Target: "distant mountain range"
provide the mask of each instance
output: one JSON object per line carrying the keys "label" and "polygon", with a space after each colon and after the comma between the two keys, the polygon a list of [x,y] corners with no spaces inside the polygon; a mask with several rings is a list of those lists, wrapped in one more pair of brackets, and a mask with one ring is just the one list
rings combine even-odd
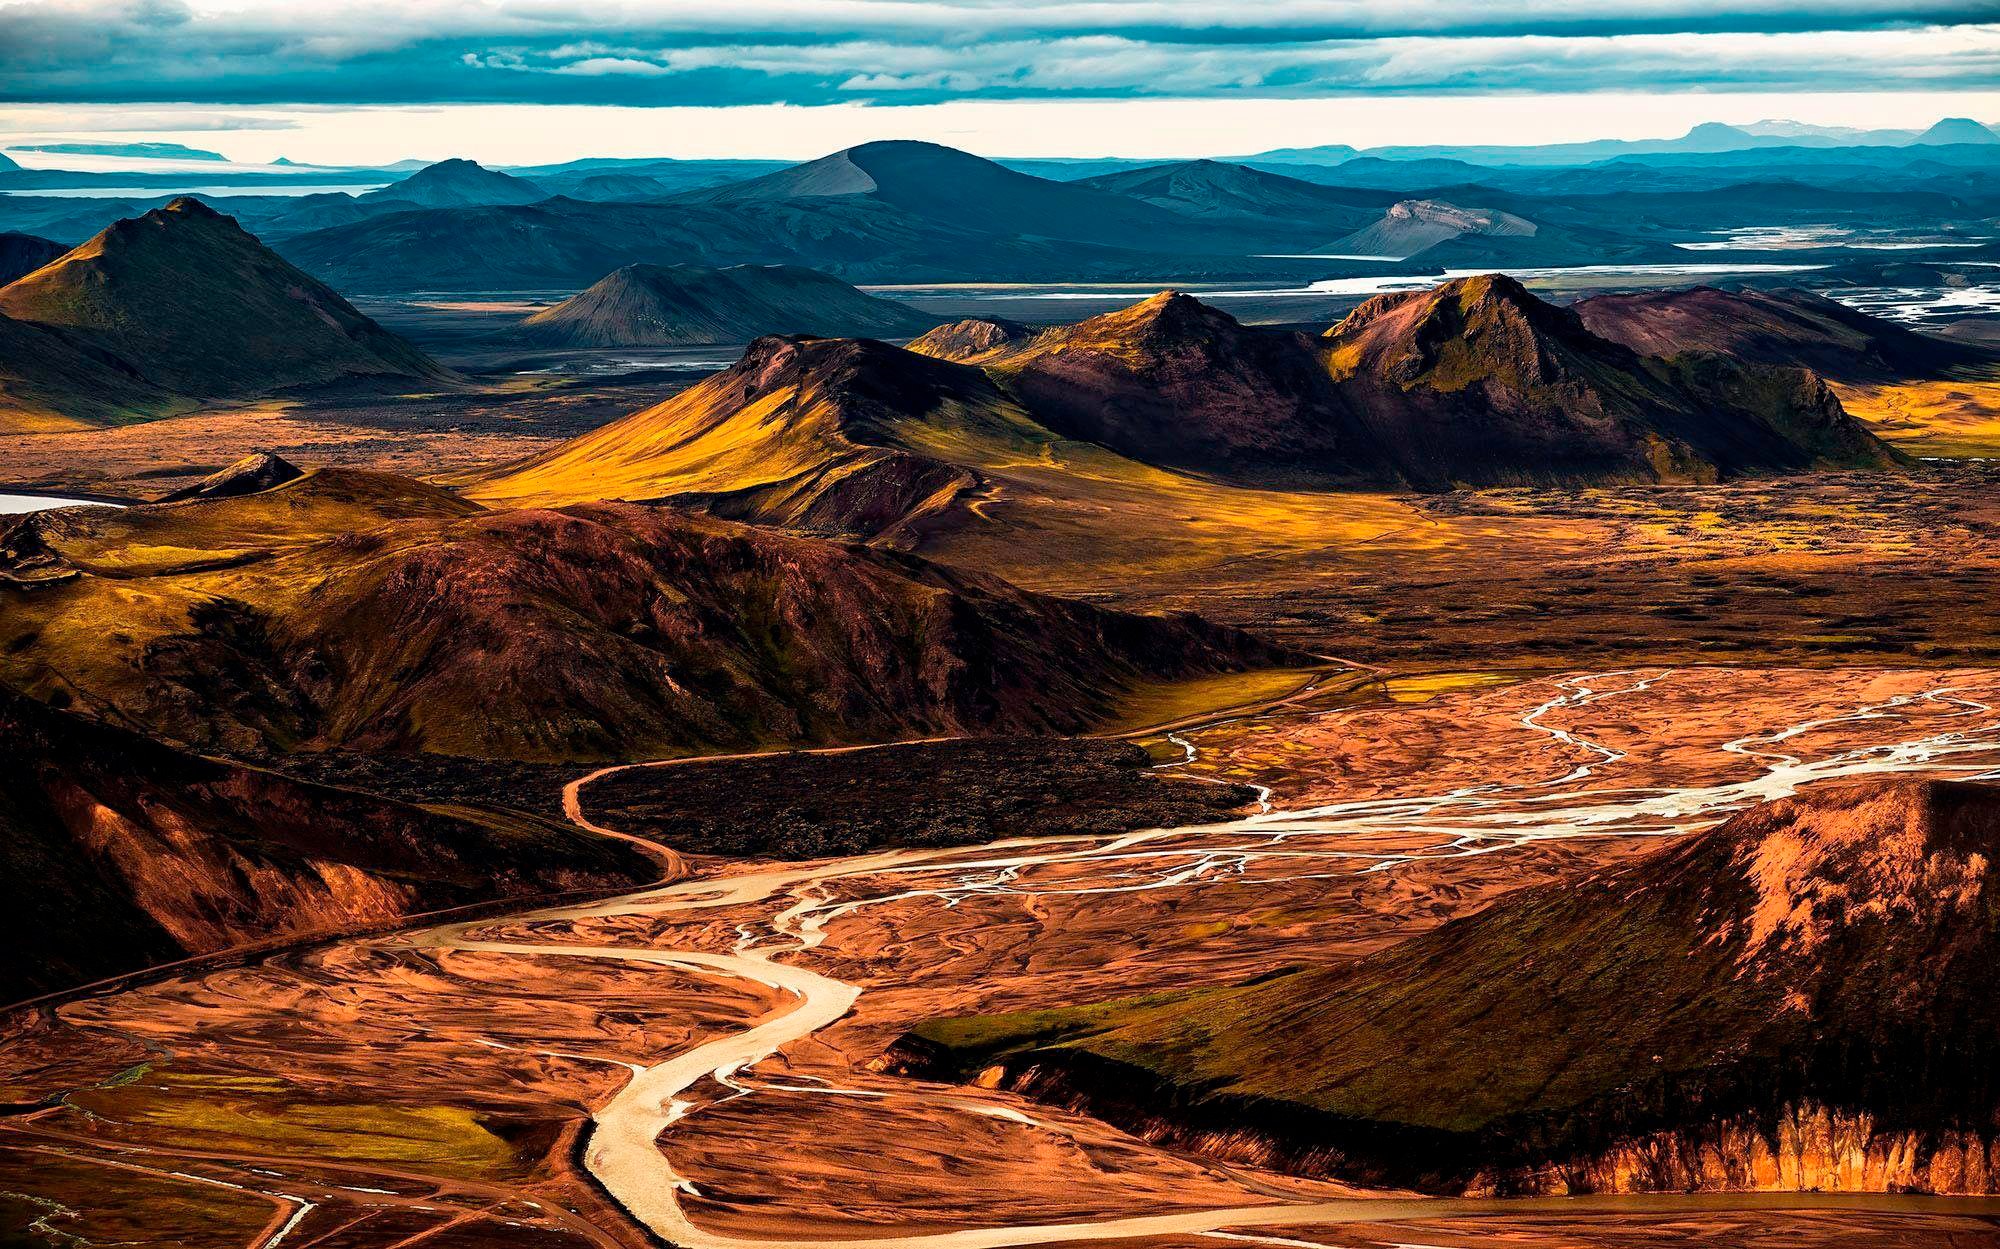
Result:
{"label": "distant mountain range", "polygon": [[357,197],[359,201],[414,205],[422,207],[460,207],[499,204],[520,204],[536,202],[548,198],[548,193],[530,181],[486,169],[471,160],[453,159],[428,166],[395,183]]}
{"label": "distant mountain range", "polygon": [[[1687,263],[1673,245],[1724,223],[1853,222],[1878,230],[1909,223],[1976,222],[1986,206],[2000,212],[2000,181],[1986,200],[1951,192],[1886,189],[1868,177],[1839,188],[1744,180],[1714,189],[1658,188],[1651,173],[1631,184],[1612,177],[1552,196],[1471,181],[1490,172],[1459,163],[1444,172],[1456,182],[1416,198],[1396,190],[1425,164],[1362,159],[1331,168],[1297,170],[1367,186],[1321,185],[1266,170],[1202,161],[1147,166],[1070,183],[1048,181],[933,144],[871,144],[749,180],[653,201],[593,202],[558,196],[531,203],[476,205],[417,213],[389,199],[378,212],[344,199],[274,208],[274,242],[293,261],[349,290],[579,288],[626,264],[790,263],[860,282],[1256,279],[1372,271],[1369,265],[1312,255],[1396,256],[1416,271],[1607,263]],[[1523,176],[1564,179],[1581,171],[1555,168]]]}
{"label": "distant mountain range", "polygon": [[1672,153],[1707,153],[1794,147],[1822,148],[1964,144],[2000,144],[2000,133],[1969,118],[1945,118],[1923,131],[1822,128],[1787,122],[1761,122],[1742,127],[1713,122],[1697,125],[1679,139],[1595,140],[1586,142],[1509,146],[1409,145],[1359,149],[1338,143],[1319,147],[1275,149],[1234,158],[1249,164],[1339,164],[1359,158],[1394,160],[1449,160],[1488,165],[1547,165],[1586,164],[1627,156]]}
{"label": "distant mountain range", "polygon": [[[1380,264],[1336,259],[1339,254],[1395,257],[1404,272],[1613,263],[1687,263],[1673,245],[1724,227],[1806,224],[1976,233],[2000,211],[2000,143],[1953,142],[1706,150],[1649,150],[1581,164],[1477,164],[1461,159],[1345,155],[1339,163],[1028,162],[1042,177],[932,143],[874,142],[791,167],[764,162],[582,161],[537,168],[532,179],[458,159],[429,165],[359,196],[336,190],[297,196],[256,195],[256,181],[216,201],[306,271],[348,291],[579,289],[626,265],[794,264],[857,282],[1297,280],[1381,271]],[[33,196],[51,170],[0,174],[0,227],[68,242],[156,206],[155,200]],[[314,170],[312,179],[361,176],[352,171]],[[1977,137],[1945,125],[1939,139]]]}
{"label": "distant mountain range", "polygon": [[[667,195],[753,178],[789,167],[796,162],[752,159],[584,158],[556,164],[505,168],[503,172],[529,180],[553,194],[586,199],[629,199],[625,192],[642,179]],[[592,185],[615,191],[608,195],[589,194]]]}
{"label": "distant mountain range", "polygon": [[227,158],[219,153],[171,142],[61,142],[11,145],[11,150],[52,154],[99,155],[164,160],[226,162]]}
{"label": "distant mountain range", "polygon": [[[1298,266],[1258,256],[1301,232],[1297,220],[1211,219],[1098,188],[1034,178],[956,150],[925,144],[874,143],[750,180],[650,203],[604,203],[555,197],[536,202],[423,210],[395,209],[274,239],[288,258],[346,290],[455,289],[530,289],[585,285],[626,264],[785,264],[817,269],[851,281],[955,280],[1176,274],[1244,276],[1292,272]],[[1354,214],[1332,207],[1321,237]],[[1341,196],[1302,186],[1302,194],[1333,206]]]}
{"label": "distant mountain range", "polygon": [[1018,477],[1020,465],[1056,465],[1075,447],[1101,447],[1093,472],[1112,478],[1170,469],[1255,487],[1418,486],[1697,480],[1824,467],[1887,467],[1899,459],[1842,410],[1822,381],[1802,369],[1737,362],[1701,351],[1653,358],[1592,334],[1573,312],[1545,304],[1505,277],[1481,277],[1369,302],[1323,336],[1251,329],[1183,294],[1167,292],[1121,311],[1033,334],[1018,326],[974,322],[938,329],[904,350],[860,340],[760,338],[736,365],[667,400],[469,486],[468,496],[492,506],[549,505],[602,497],[669,502],[739,519],[922,549],[933,536],[993,520],[979,509],[982,498],[1028,496],[1052,487]]}
{"label": "distant mountain range", "polygon": [[1032,235],[1128,248],[1141,238],[1155,251],[1212,244],[1216,236],[1199,228],[1186,215],[1125,195],[1108,193],[1088,183],[1055,182],[1018,173],[994,162],[936,144],[890,141],[869,143],[787,169],[682,197],[691,204],[807,203],[840,199],[858,200],[910,218],[947,222],[962,229],[997,235]]}
{"label": "distant mountain range", "polygon": [[1080,185],[1137,199],[1191,218],[1224,222],[1296,223],[1301,232],[1327,233],[1349,223],[1359,228],[1389,197],[1381,193],[1320,186],[1243,165],[1207,160],[1197,160],[1145,166],[1083,179]]}

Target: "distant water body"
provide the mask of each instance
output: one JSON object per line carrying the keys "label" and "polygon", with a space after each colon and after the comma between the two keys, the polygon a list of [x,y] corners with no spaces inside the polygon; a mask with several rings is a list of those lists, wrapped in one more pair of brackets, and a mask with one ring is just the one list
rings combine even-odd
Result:
{"label": "distant water body", "polygon": [[1716,238],[1706,241],[1677,242],[1674,246],[1687,251],[1780,251],[1831,248],[1884,251],[1918,251],[1985,247],[1993,239],[1911,239],[1905,236],[1890,238],[1848,227],[1827,225],[1741,227],[1711,232]]}
{"label": "distant water body", "polygon": [[1976,284],[1957,288],[1901,287],[1886,286],[1837,288],[1824,292],[1831,297],[1870,314],[1918,326],[1930,323],[1944,324],[1963,319],[2000,315],[2000,286]]}
{"label": "distant water body", "polygon": [[82,198],[169,198],[179,195],[191,195],[207,197],[234,197],[257,196],[293,197],[325,193],[359,194],[377,189],[386,184],[380,182],[363,184],[311,184],[277,183],[267,185],[254,183],[214,186],[98,186],[63,188],[16,188],[7,193],[27,197]]}
{"label": "distant water body", "polygon": [[0,493],[0,515],[15,515],[72,506],[116,507],[121,506],[103,501],[48,495],[31,495]]}
{"label": "distant water body", "polygon": [[[1291,297],[1359,296],[1428,289],[1446,281],[1489,273],[1494,269],[1449,269],[1429,274],[1376,275],[1327,279],[1301,286],[1225,289],[1190,286],[1186,289],[1202,300],[1256,299]],[[1813,264],[1778,264],[1678,263],[1672,264],[1597,265],[1505,268],[1506,274],[1528,281],[1576,276],[1634,278],[1669,278],[1806,272],[1826,267]],[[1147,291],[1176,284],[1078,284],[1036,289],[1015,284],[984,291],[964,288],[868,288],[894,291],[901,298],[948,295],[964,299],[1023,300],[1100,300],[1123,289]]]}

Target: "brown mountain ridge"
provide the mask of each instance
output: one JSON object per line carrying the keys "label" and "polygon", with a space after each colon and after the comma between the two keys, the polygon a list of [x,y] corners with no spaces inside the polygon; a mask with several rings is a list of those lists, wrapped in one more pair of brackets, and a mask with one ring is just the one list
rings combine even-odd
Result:
{"label": "brown mountain ridge", "polygon": [[320,469],[260,493],[122,510],[77,509],[27,516],[0,530],[1,675],[37,697],[68,692],[180,742],[245,752],[337,747],[547,760],[647,757],[760,747],[1002,732],[1078,732],[1112,713],[1127,690],[1147,682],[1293,662],[1303,658],[1191,616],[1141,617],[1038,594],[908,557],[762,530],[660,508],[608,503],[490,513],[433,487],[381,474]]}
{"label": "brown mountain ridge", "polygon": [[0,289],[0,316],[36,327],[129,381],[124,389],[101,387],[86,376],[65,385],[36,371],[33,358],[7,367],[24,369],[24,376],[6,387],[9,406],[40,414],[45,422],[98,423],[146,417],[203,400],[242,397],[353,376],[386,375],[437,382],[450,375],[416,347],[376,325],[335,292],[279,257],[233,221],[193,198],[183,197],[141,216],[117,222],[87,242]]}
{"label": "brown mountain ridge", "polygon": [[1720,353],[1739,360],[1809,368],[1836,381],[1865,381],[1944,376],[1961,369],[2000,369],[2000,351],[1973,343],[1927,335],[1804,290],[1726,290],[1697,286],[1689,289],[1591,297],[1573,307],[1589,331],[1649,355],[1669,356],[1692,351]]}
{"label": "brown mountain ridge", "polygon": [[1646,356],[1593,334],[1575,312],[1540,301],[1511,277],[1490,275],[1457,280],[1428,291],[1378,296],[1357,308],[1323,337],[1328,365],[1348,404],[1414,482],[1481,484],[1631,481],[1713,481],[1728,477],[1829,468],[1883,468],[1900,458],[1846,413],[1822,379],[1803,369],[1740,362],[1712,353],[1687,352],[1668,359]]}
{"label": "brown mountain ridge", "polygon": [[671,399],[471,486],[484,503],[563,502],[586,498],[671,499],[739,518],[910,545],[938,525],[966,525],[979,500],[1071,444],[1104,448],[1130,465],[1095,470],[1129,476],[1160,467],[1250,487],[1310,488],[1709,481],[1742,475],[1895,465],[1900,458],[1844,412],[1826,384],[1805,370],[1733,362],[1709,353],[1650,358],[1590,333],[1574,313],[1542,302],[1511,279],[1490,275],[1367,302],[1322,338],[1250,328],[1186,295],[1168,291],[1121,311],[1033,334],[1009,323],[966,322],[932,331],[903,351],[872,342],[803,339],[759,341],[736,366]]}
{"label": "brown mountain ridge", "polygon": [[1460,1193],[1817,1190],[1982,1193],[2000,1190],[2000,1083],[1995,1082],[2000,929],[1993,865],[2000,860],[2000,788],[1948,782],[1876,780],[1836,786],[1753,808],[1716,827],[1580,879],[1514,893],[1485,910],[1349,964],[1282,973],[1243,985],[919,1028],[907,1045],[924,1063],[962,1071],[1000,1064],[1007,1083],[1183,1139],[1260,1139],[1283,1166]]}

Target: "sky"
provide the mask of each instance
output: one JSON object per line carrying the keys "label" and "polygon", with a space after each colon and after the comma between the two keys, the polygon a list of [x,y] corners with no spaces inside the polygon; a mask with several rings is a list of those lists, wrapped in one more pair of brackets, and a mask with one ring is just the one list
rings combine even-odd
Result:
{"label": "sky", "polygon": [[461,154],[492,163],[533,163],[583,155],[807,157],[870,138],[927,138],[999,156],[1230,154],[1305,144],[1520,143],[1677,135],[1698,122],[1781,118],[1860,127],[1922,127],[1947,114],[2000,123],[2000,1],[1913,3],[1902,0],[1504,0],[396,0],[0,0],[0,141],[122,137],[189,142],[240,159],[352,163]]}

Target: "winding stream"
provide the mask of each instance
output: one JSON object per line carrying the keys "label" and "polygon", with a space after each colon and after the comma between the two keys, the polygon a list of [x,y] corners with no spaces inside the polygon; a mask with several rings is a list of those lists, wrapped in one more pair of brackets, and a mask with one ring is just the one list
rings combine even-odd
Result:
{"label": "winding stream", "polygon": [[[487,919],[409,934],[395,944],[491,953],[620,960],[756,982],[791,995],[796,1005],[747,1029],[642,1067],[595,1115],[584,1158],[589,1171],[634,1218],[664,1240],[694,1249],[967,1249],[1272,1227],[1534,1210],[1736,1209],[1823,1203],[1881,1209],[2000,1210],[2000,1201],[1777,1194],[1491,1202],[1370,1198],[1197,1210],[1098,1220],[855,1238],[766,1240],[714,1233],[691,1221],[680,1200],[693,1189],[661,1146],[693,1104],[683,1095],[704,1079],[732,1087],[732,1076],[843,1018],[864,989],[784,960],[819,948],[830,923],[867,907],[926,897],[943,903],[987,893],[1098,893],[1169,889],[1244,870],[1251,862],[1279,860],[1303,880],[1385,870],[1415,858],[1485,854],[1550,839],[1608,836],[1668,836],[1701,829],[1748,805],[1788,795],[1811,782],[1903,772],[1983,778],[2000,774],[1989,754],[2000,747],[2000,717],[1962,690],[1940,686],[1726,742],[1720,749],[1765,769],[1752,779],[1688,788],[1580,787],[1623,755],[1620,750],[1542,721],[1556,712],[1643,693],[1677,674],[1657,672],[1563,677],[1554,696],[1519,718],[1518,725],[1580,760],[1557,775],[1518,782],[1489,782],[1429,795],[1335,803],[1291,811],[1271,810],[1205,828],[1143,831],[1119,836],[1005,841],[974,849],[893,850],[834,862],[788,866],[716,880],[688,880],[591,904],[535,911],[503,922],[535,923],[678,914],[767,901],[782,904],[761,928],[744,925],[730,952],[481,940]],[[1892,725],[1918,705],[1950,727],[1808,759],[1789,752],[1796,739],[1820,727],[1878,720]],[[1312,847],[1313,839],[1392,829],[1434,837],[1434,849],[1394,855]],[[1037,867],[1080,864],[1110,868],[1105,883],[1038,888],[1027,879]],[[646,844],[672,868],[680,863],[673,851],[591,823],[581,812],[580,790],[623,767],[601,769],[565,789],[565,810],[582,827]],[[889,877],[898,887],[841,902],[825,889],[835,881]],[[1988,752],[1980,763],[1955,760]]]}

